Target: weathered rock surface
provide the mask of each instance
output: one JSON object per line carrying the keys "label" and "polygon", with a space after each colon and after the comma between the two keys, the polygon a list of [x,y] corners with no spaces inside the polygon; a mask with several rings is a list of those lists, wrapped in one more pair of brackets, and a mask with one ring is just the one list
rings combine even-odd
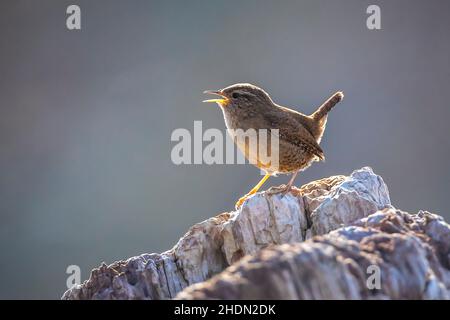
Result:
{"label": "weathered rock surface", "polygon": [[[390,291],[368,295],[362,288],[364,263],[385,262],[386,270],[380,266],[385,278],[392,277],[398,294],[409,283],[398,282],[406,269],[412,275],[426,273],[426,297],[444,297],[449,287],[448,279],[450,235],[447,224],[434,215],[422,212],[420,219],[410,215],[407,222],[375,225],[380,213],[371,216],[369,220],[361,219],[387,207],[390,216],[402,219],[406,214],[392,209],[387,188],[382,179],[369,168],[362,168],[348,176],[336,176],[312,182],[283,197],[279,194],[268,191],[259,193],[247,200],[239,211],[221,214],[193,226],[172,249],[160,254],[145,254],[94,269],[89,279],[82,284],[74,287],[64,294],[63,299],[171,299],[188,286],[206,281],[231,265],[236,264],[212,280],[201,285],[190,287],[178,296],[182,298],[213,297],[257,297],[257,293],[253,296],[252,279],[258,280],[248,267],[251,259],[260,259],[261,272],[266,275],[271,265],[284,262],[293,267],[281,274],[276,285],[284,287],[285,294],[277,297],[308,298],[348,297],[352,298],[385,297],[398,297]],[[380,249],[390,245],[402,250],[426,254],[419,265],[404,264],[402,268],[386,261],[395,257],[380,253]],[[384,243],[376,237],[386,237],[386,233],[396,238]],[[309,292],[296,288],[293,283],[311,288]],[[282,282],[283,277],[292,281],[296,276],[301,277],[291,284]],[[388,233],[380,227],[393,227],[396,232]],[[264,250],[269,245],[291,244]],[[303,270],[294,270],[298,262]],[[329,283],[329,287],[321,287],[319,283]],[[271,287],[271,282],[257,285]],[[363,256],[352,262],[350,257]],[[323,235],[303,243],[308,238]],[[425,232],[414,230],[420,226]],[[287,262],[290,257],[297,262]],[[240,273],[246,274],[239,281]],[[414,296],[413,291],[404,292]],[[333,269],[333,273],[323,275]],[[338,293],[332,293],[338,287]],[[322,290],[331,290],[328,294]]]}
{"label": "weathered rock surface", "polygon": [[377,212],[355,222],[348,226],[314,238],[306,242],[276,246],[264,249],[252,256],[247,256],[212,279],[189,287],[178,295],[177,299],[450,299],[450,226],[443,221],[441,217],[427,212],[419,212],[416,216],[390,208]]}

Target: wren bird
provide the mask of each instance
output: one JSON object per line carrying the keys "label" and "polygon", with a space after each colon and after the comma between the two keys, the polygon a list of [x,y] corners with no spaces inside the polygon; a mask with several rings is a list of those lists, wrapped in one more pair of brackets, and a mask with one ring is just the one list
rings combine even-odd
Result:
{"label": "wren bird", "polygon": [[238,129],[245,130],[254,129],[258,132],[262,129],[269,130],[278,129],[278,162],[277,166],[266,165],[258,160],[258,153],[255,148],[249,148],[248,143],[237,143],[238,147],[244,154],[247,159],[256,159],[254,164],[266,173],[262,180],[244,196],[240,198],[236,204],[238,209],[248,197],[256,193],[270,176],[278,174],[293,174],[286,186],[280,190],[284,194],[290,191],[298,172],[303,170],[310,166],[312,162],[324,160],[324,153],[319,145],[325,130],[328,112],[345,97],[342,92],[336,92],[311,115],[306,115],[291,109],[276,104],[264,90],[252,84],[243,83],[232,85],[220,90],[208,90],[203,93],[217,95],[221,98],[207,100],[203,102],[214,102],[219,105],[223,113],[228,132],[235,138],[231,133]]}

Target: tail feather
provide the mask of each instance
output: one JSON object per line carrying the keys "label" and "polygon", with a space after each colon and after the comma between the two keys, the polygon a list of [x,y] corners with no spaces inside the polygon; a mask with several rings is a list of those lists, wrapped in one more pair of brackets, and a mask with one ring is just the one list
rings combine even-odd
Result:
{"label": "tail feather", "polygon": [[344,96],[343,92],[338,91],[334,94],[316,110],[311,116],[314,120],[318,121],[320,120],[327,115],[330,110],[338,103],[343,100]]}

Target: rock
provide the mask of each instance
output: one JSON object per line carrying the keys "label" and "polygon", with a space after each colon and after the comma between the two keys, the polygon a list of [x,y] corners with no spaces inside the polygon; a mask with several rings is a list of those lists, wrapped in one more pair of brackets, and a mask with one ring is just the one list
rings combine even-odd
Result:
{"label": "rock", "polygon": [[[373,173],[372,169],[366,167],[355,171],[349,176],[335,176],[312,182],[284,196],[271,190],[255,194],[244,203],[240,210],[229,213],[224,213],[195,225],[184,235],[172,249],[160,254],[145,254],[125,260],[116,262],[108,266],[104,264],[92,271],[89,279],[65,292],[62,299],[168,299],[173,298],[186,287],[209,279],[240,260],[245,256],[257,254],[267,246],[298,243],[317,235],[323,235],[342,226],[347,226],[379,210],[391,207],[388,190],[382,179]],[[442,238],[436,243],[445,251],[449,247],[448,235],[441,231]],[[431,234],[437,230],[446,230],[446,224],[437,222],[428,226]]]}
{"label": "rock", "polygon": [[[380,211],[358,220],[347,226],[302,243],[286,244],[263,249],[254,255],[245,257],[208,281],[191,286],[178,294],[177,299],[450,299],[449,243],[450,227],[437,215],[421,211],[416,216],[390,208]],[[373,276],[376,272],[379,276],[379,286]]]}

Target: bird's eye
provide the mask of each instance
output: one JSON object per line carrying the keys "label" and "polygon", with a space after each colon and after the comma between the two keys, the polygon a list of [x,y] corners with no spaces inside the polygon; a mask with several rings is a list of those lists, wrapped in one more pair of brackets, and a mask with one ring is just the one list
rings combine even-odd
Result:
{"label": "bird's eye", "polygon": [[235,92],[232,93],[232,98],[235,99],[237,99],[239,97],[239,93]]}

